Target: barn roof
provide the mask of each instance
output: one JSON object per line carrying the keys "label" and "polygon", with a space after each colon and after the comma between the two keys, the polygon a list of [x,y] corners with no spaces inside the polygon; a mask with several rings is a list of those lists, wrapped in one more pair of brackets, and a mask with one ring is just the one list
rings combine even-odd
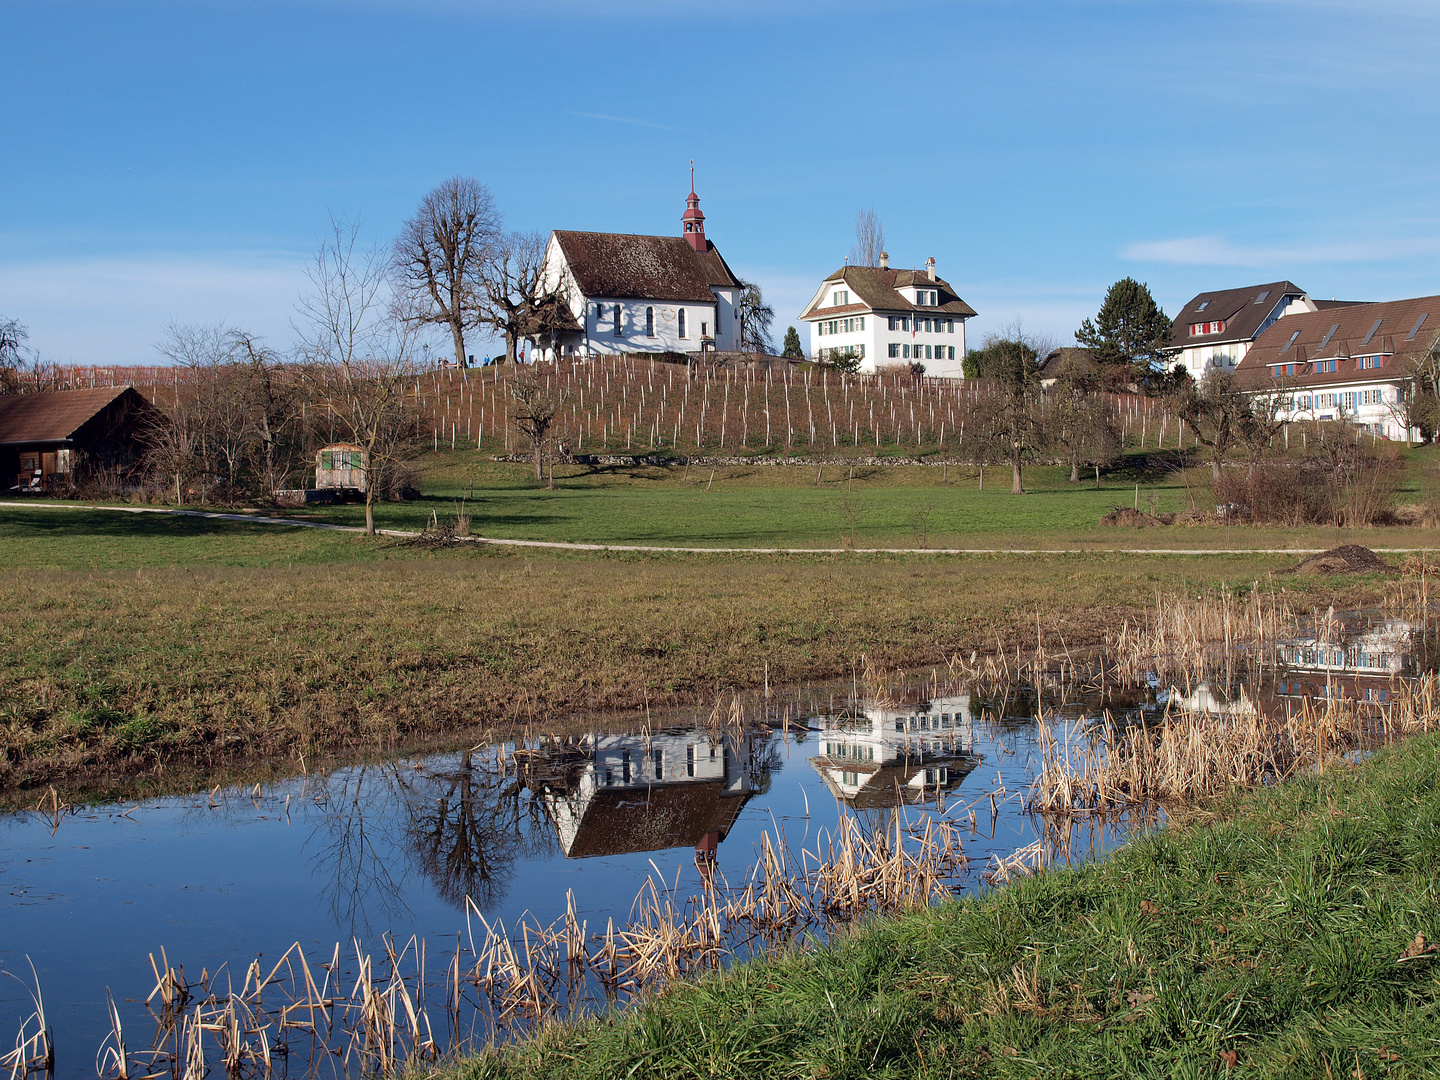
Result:
{"label": "barn roof", "polygon": [[132,387],[107,387],[0,396],[0,445],[65,442],[72,439],[83,426],[127,393],[139,398]]}
{"label": "barn roof", "polygon": [[710,241],[704,252],[696,252],[685,238],[556,230],[554,234],[581,292],[588,298],[643,299],[714,304],[713,288],[742,288],[742,284]]}

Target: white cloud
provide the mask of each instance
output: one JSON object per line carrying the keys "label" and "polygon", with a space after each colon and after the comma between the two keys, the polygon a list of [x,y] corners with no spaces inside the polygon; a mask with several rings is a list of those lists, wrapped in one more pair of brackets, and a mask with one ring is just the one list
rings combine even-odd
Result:
{"label": "white cloud", "polygon": [[1412,237],[1269,247],[1237,245],[1214,235],[1129,243],[1120,251],[1120,258],[1133,261],[1192,266],[1229,266],[1257,268],[1299,264],[1376,262],[1432,254],[1440,250],[1440,237]]}
{"label": "white cloud", "polygon": [[582,118],[630,125],[659,130],[672,131],[677,129],[670,126],[646,120],[597,113],[581,112],[572,112],[571,115]]}
{"label": "white cloud", "polygon": [[0,263],[0,296],[4,296],[4,317],[15,317],[30,328],[30,343],[45,360],[86,364],[153,364],[160,361],[154,347],[169,322],[203,323],[223,321],[261,336],[278,348],[288,347],[293,336],[289,320],[297,298],[306,286],[304,255],[235,253],[223,256],[156,255],[104,257]]}

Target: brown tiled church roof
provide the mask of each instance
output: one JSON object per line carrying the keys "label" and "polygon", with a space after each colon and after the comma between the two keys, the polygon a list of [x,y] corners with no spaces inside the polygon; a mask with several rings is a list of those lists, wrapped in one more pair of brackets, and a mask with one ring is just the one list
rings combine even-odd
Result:
{"label": "brown tiled church roof", "polygon": [[713,304],[715,298],[711,287],[738,288],[743,286],[713,244],[707,241],[705,252],[696,252],[685,238],[558,230],[554,233],[580,291],[588,298],[643,299]]}

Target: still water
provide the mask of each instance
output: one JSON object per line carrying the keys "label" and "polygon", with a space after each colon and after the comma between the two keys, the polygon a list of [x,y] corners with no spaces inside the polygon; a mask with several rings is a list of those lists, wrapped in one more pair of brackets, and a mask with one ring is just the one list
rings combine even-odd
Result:
{"label": "still water", "polygon": [[[647,877],[661,877],[681,895],[701,890],[705,874],[740,883],[750,871],[763,833],[780,831],[793,850],[810,847],[845,814],[922,821],[927,815],[976,822],[965,843],[972,870],[955,887],[974,888],[987,861],[1035,842],[1038,824],[1022,810],[1037,748],[1033,701],[998,699],[987,716],[978,696],[910,693],[884,704],[794,696],[779,719],[717,729],[706,717],[649,731],[617,724],[582,737],[480,746],[466,752],[371,762],[262,787],[90,807],[60,814],[16,813],[0,818],[0,969],[30,983],[33,962],[54,1036],[57,1075],[94,1077],[96,1051],[107,1032],[105,990],[119,1003],[131,1049],[147,1041],[145,1000],[157,982],[151,964],[182,966],[188,979],[228,967],[237,988],[252,959],[277,958],[296,941],[312,956],[383,952],[385,935],[397,943],[423,937],[440,967],[467,926],[467,897],[488,922],[514,926],[525,913],[546,924],[564,912],[571,891],[577,915],[592,928],[624,924]],[[0,1052],[12,1046],[18,1022],[32,1007],[24,984],[0,977]],[[1086,837],[1087,850],[1106,848],[1116,837],[1102,830]]]}
{"label": "still water", "polygon": [[[1043,710],[1080,722],[1106,708],[1121,720],[1156,714],[1171,700],[1187,708],[1225,708],[1262,693],[1271,708],[1308,696],[1338,693],[1381,701],[1414,666],[1411,627],[1397,620],[1359,619],[1294,639],[1281,652],[1261,692],[1243,682],[1164,688],[1153,680],[1137,689],[1041,696],[1026,688],[984,697],[923,682],[873,698],[823,687],[745,708],[743,722],[720,723],[707,709],[650,722],[643,716],[596,725],[588,734],[477,746],[461,752],[373,761],[256,788],[0,816],[0,1055],[13,1046],[20,1020],[30,1014],[33,963],[63,1078],[96,1076],[96,1053],[108,1031],[106,992],[116,999],[132,1054],[150,1045],[156,1022],[144,1003],[168,962],[192,981],[223,972],[237,990],[253,960],[275,961],[296,942],[314,962],[383,952],[417,938],[427,944],[426,970],[438,983],[461,938],[473,938],[477,921],[514,928],[525,918],[545,926],[572,909],[589,928],[624,927],[648,878],[680,899],[703,891],[707,879],[737,885],[752,873],[766,832],[796,852],[820,844],[846,815],[880,828],[940,821],[960,826],[969,868],[949,883],[956,893],[983,887],[986,865],[1056,834],[1023,805],[1042,755],[1038,715]],[[1058,858],[1090,858],[1124,840],[1130,823],[1092,819],[1072,828]],[[443,1045],[489,1035],[473,1024],[437,1039]]]}

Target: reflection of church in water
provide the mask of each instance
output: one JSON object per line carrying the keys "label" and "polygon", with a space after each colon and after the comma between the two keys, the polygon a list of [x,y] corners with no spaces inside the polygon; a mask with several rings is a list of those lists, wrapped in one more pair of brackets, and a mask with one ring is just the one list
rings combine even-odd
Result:
{"label": "reflection of church in water", "polygon": [[810,760],[831,793],[855,809],[869,809],[923,801],[956,788],[981,761],[974,753],[974,730],[970,695],[964,694],[920,700],[903,700],[892,704],[856,706],[819,717],[819,754]]}
{"label": "reflection of church in water", "polygon": [[699,729],[640,734],[588,736],[569,745],[565,755],[551,755],[545,776],[532,779],[532,785],[553,821],[562,852],[568,859],[625,854],[692,846],[702,867],[713,863],[718,845],[725,838],[745,805],[779,764],[772,757],[768,731],[714,734]]}

